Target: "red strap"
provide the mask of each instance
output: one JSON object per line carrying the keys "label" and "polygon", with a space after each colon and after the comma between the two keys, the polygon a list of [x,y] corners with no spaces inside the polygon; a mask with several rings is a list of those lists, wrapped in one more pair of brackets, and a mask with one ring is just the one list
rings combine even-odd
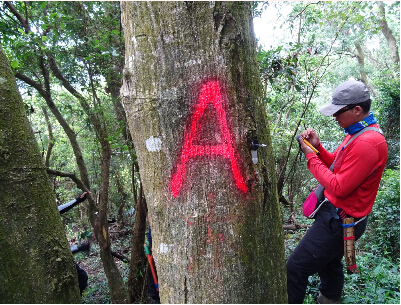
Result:
{"label": "red strap", "polygon": [[343,237],[343,240],[350,240],[355,239],[355,236],[352,236],[348,237]]}
{"label": "red strap", "polygon": [[347,266],[347,269],[352,269],[356,268],[356,264],[355,264],[351,266]]}

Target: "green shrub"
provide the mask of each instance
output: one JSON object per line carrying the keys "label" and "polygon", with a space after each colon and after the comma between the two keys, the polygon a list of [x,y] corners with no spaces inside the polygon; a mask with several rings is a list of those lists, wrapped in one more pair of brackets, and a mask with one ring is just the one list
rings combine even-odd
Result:
{"label": "green shrub", "polygon": [[387,167],[393,169],[400,163],[400,88],[400,79],[398,73],[398,77],[390,78],[379,75],[374,82],[377,87],[377,91],[378,95],[373,104],[376,109],[373,110],[384,133],[387,142],[389,153]]}
{"label": "green shrub", "polygon": [[362,237],[360,241],[362,247],[368,248],[370,252],[381,257],[386,252],[395,262],[400,256],[400,184],[399,180],[400,176],[400,172],[399,168],[395,170],[387,169],[383,176],[381,185],[372,211],[369,217],[368,225],[368,229]]}
{"label": "green shrub", "polygon": [[360,271],[360,274],[345,275],[345,282],[342,301],[343,303],[358,304],[400,304],[400,275],[399,264],[394,264],[391,259],[384,257],[388,253],[383,253],[383,256],[376,255],[367,251],[366,253],[362,253],[357,256],[357,264]]}
{"label": "green shrub", "polygon": [[387,169],[384,173],[377,197],[368,221],[368,229],[358,242],[356,248],[361,250],[357,253],[357,264],[361,274],[346,275],[342,303],[383,304],[400,304],[400,271],[399,267],[400,259],[400,172],[399,168],[395,170]]}

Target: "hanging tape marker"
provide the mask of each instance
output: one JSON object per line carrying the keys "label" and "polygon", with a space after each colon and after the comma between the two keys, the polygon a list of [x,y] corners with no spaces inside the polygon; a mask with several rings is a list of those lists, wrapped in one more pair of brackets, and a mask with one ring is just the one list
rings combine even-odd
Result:
{"label": "hanging tape marker", "polygon": [[354,265],[350,266],[347,266],[347,269],[350,269],[348,270],[353,269],[357,267],[355,263]]}
{"label": "hanging tape marker", "polygon": [[346,228],[351,227],[355,225],[355,222],[348,224],[342,224],[343,228]]}

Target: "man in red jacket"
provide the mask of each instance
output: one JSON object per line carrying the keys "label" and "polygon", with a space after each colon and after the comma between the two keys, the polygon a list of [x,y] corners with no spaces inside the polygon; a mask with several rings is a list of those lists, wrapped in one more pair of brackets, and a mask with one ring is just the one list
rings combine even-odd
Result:
{"label": "man in red jacket", "polygon": [[[339,85],[334,91],[332,97],[332,103],[319,110],[324,116],[333,116],[339,125],[347,134],[339,147],[332,153],[325,150],[321,144],[318,136],[314,130],[310,128],[301,133],[300,146],[306,156],[308,169],[324,188],[325,203],[316,215],[316,220],[289,258],[287,262],[287,286],[289,303],[303,303],[309,276],[318,272],[320,279],[318,303],[335,303],[340,302],[344,279],[342,259],[344,254],[342,222],[338,214],[340,208],[346,213],[348,217],[354,217],[356,223],[354,230],[356,240],[362,235],[365,230],[367,222],[367,216],[371,211],[375,200],[379,185],[387,160],[387,145],[383,135],[376,131],[370,130],[363,132],[346,145],[352,137],[366,127],[379,127],[373,114],[370,110],[371,103],[368,88],[362,83],[354,80],[350,80]],[[302,137],[306,140],[320,152],[319,157],[303,142]],[[333,171],[329,169],[335,159]]]}

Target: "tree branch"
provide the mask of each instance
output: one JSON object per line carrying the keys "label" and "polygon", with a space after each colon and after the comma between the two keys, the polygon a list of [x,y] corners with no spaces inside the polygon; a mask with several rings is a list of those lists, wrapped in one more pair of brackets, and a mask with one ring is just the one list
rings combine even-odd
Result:
{"label": "tree branch", "polygon": [[31,31],[31,30],[27,19],[24,18],[13,5],[12,3],[8,1],[4,1],[4,2],[7,6],[9,9],[20,22],[20,24],[24,27],[26,35],[27,34]]}
{"label": "tree branch", "polygon": [[387,23],[385,13],[385,7],[383,1],[377,1],[377,3],[379,7],[379,24],[382,30],[382,32],[386,39],[390,50],[391,59],[395,65],[395,72],[399,71],[398,70],[398,66],[400,61],[398,49],[395,37],[393,36],[392,32]]}
{"label": "tree branch", "polygon": [[54,146],[54,137],[52,131],[52,126],[50,122],[49,115],[48,115],[46,107],[43,106],[42,109],[47,125],[48,131],[48,146],[45,159],[45,165],[47,169],[49,167],[49,163],[52,150]]}
{"label": "tree branch", "polygon": [[308,3],[302,11],[296,15],[293,19],[295,19],[305,11],[308,7],[308,6],[314,4],[312,5],[316,5],[320,3],[320,1],[316,2],[318,3]]}
{"label": "tree branch", "polygon": [[308,228],[311,226],[309,225],[304,225],[300,224],[296,225],[297,224],[289,224],[287,225],[283,225],[283,230],[295,230],[293,231],[300,229]]}
{"label": "tree branch", "polygon": [[62,177],[67,177],[74,181],[79,189],[80,189],[85,192],[89,192],[89,191],[85,186],[83,183],[75,174],[66,172],[62,172],[50,169],[51,168],[46,168],[48,174],[49,174]]}
{"label": "tree branch", "polygon": [[45,84],[45,87],[46,93],[47,91],[50,96],[50,81],[48,69],[45,66],[45,64],[43,56],[39,56],[39,63],[40,69],[41,69]]}
{"label": "tree branch", "polygon": [[290,217],[288,220],[289,223],[293,223],[294,224],[289,224],[283,225],[283,229],[286,230],[296,230],[301,229],[308,228],[312,225],[304,225],[299,223],[296,219],[292,213]]}
{"label": "tree branch", "polygon": [[41,85],[25,75],[19,72],[16,72],[15,75],[17,78],[31,86],[36,89],[39,93],[41,95],[44,97],[47,97],[47,92],[43,89]]}
{"label": "tree branch", "polygon": [[53,56],[49,56],[48,59],[50,68],[52,71],[55,77],[60,80],[65,88],[75,97],[79,100],[85,100],[85,98],[77,91],[75,89],[70,83],[63,75],[59,69]]}

